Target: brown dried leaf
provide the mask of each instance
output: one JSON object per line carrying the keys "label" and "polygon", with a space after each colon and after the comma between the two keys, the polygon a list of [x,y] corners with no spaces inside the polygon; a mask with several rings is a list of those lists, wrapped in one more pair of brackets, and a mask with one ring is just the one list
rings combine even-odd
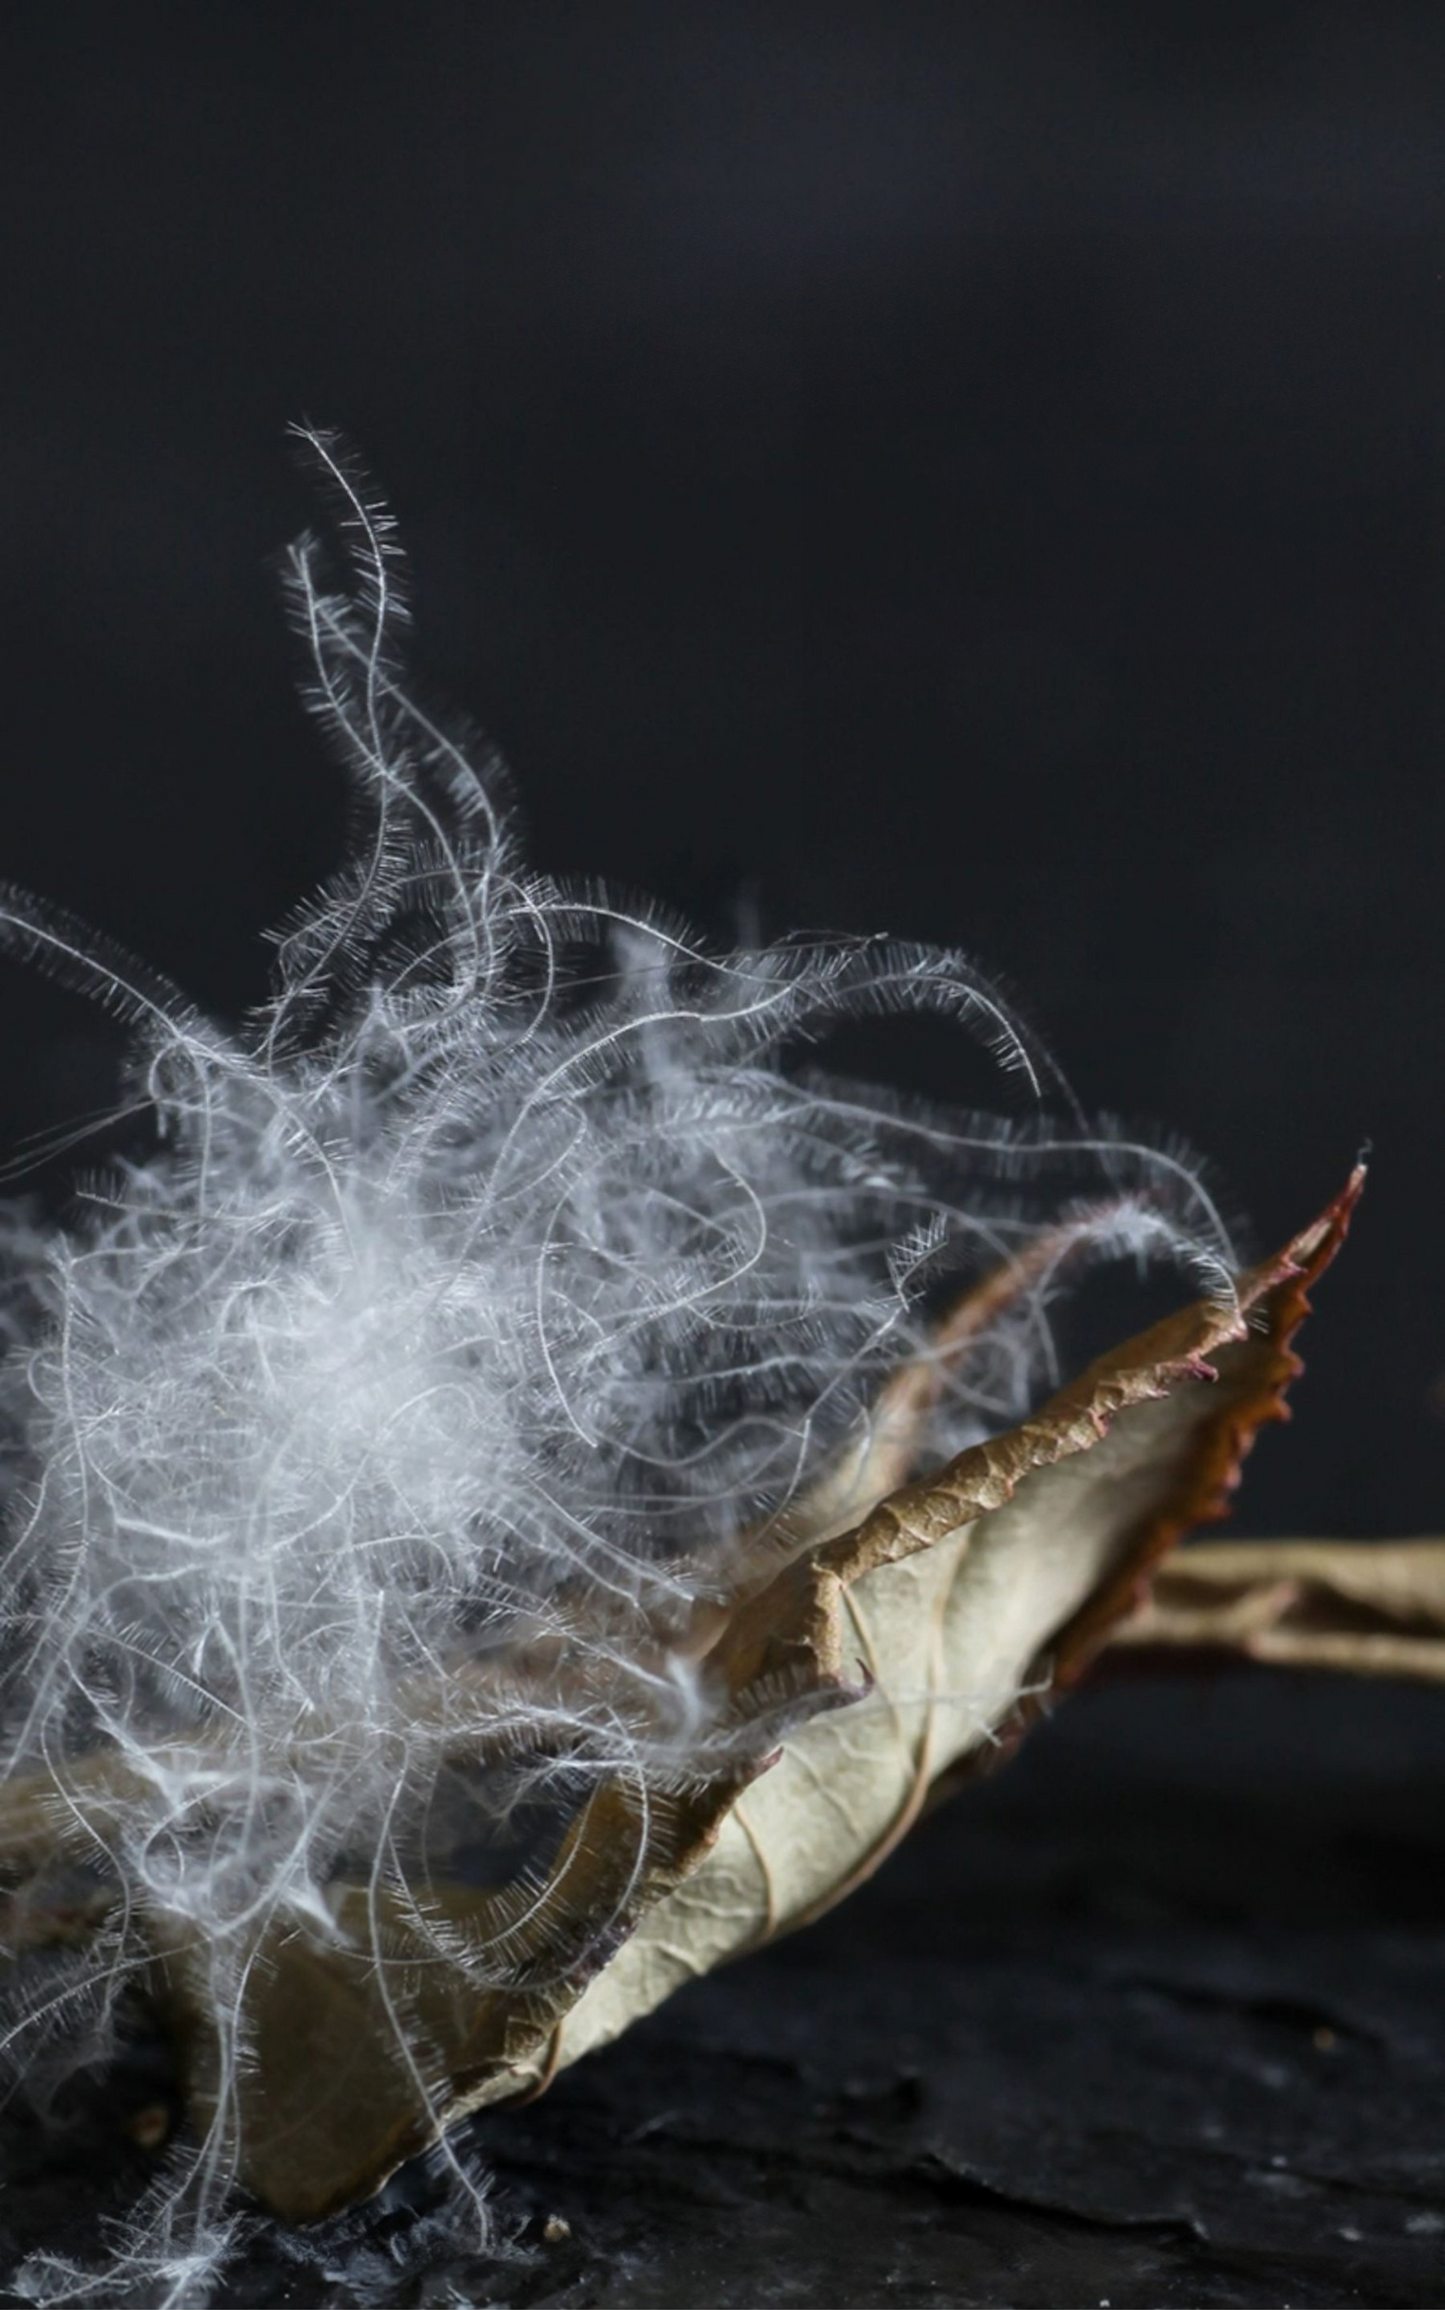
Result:
{"label": "brown dried leaf", "polygon": [[[600,1790],[570,1839],[550,1891],[564,1899],[546,1942],[563,1964],[530,1988],[471,1993],[454,1970],[432,1964],[398,1917],[344,1957],[296,1939],[269,1953],[250,2016],[254,2049],[240,2119],[240,2172],[254,2191],[291,2218],[310,2219],[371,2189],[445,2124],[485,2104],[541,2090],[559,2068],[608,2041],[686,1980],[829,1907],[878,1865],[940,1784],[998,1753],[1049,1691],[1075,1681],[1158,1557],[1189,1524],[1220,1513],[1255,1429],[1275,1416],[1296,1363],[1286,1344],[1306,1308],[1306,1287],[1334,1253],[1359,1188],[1356,1180],[1338,1204],[1278,1257],[1240,1279],[1237,1306],[1198,1303],[1107,1357],[1019,1429],[965,1453],[935,1476],[893,1491],[852,1529],[798,1554],[729,1617],[700,1626],[698,1645],[746,1718],[788,1696],[819,1711],[787,1734],[769,1771],[753,1762],[685,1804],[663,1804],[644,1832],[621,1791]],[[632,1931],[585,1987],[565,1969],[567,1923],[583,1929],[590,1911]],[[394,2011],[405,2011],[420,2079],[387,2054]],[[456,1895],[457,1926],[492,1929],[496,1900]],[[883,1434],[899,1450],[897,1407],[920,1383],[900,1380]],[[418,2088],[448,2082],[438,2115]],[[404,1975],[373,1963],[379,1945]]]}
{"label": "brown dried leaf", "polygon": [[[238,2179],[285,2218],[313,2220],[374,2190],[396,2166],[471,2109],[540,2091],[558,2069],[611,2039],[689,1978],[818,1914],[870,1874],[933,1797],[1003,1754],[1049,1695],[1074,1683],[1139,1597],[1156,1561],[1191,1524],[1220,1514],[1259,1424],[1280,1416],[1308,1286],[1335,1253],[1362,1183],[1357,1175],[1338,1202],[1277,1257],[1241,1277],[1235,1302],[1192,1305],[1103,1359],[1029,1421],[918,1482],[900,1484],[948,1356],[1026,1276],[1011,1269],[958,1311],[931,1355],[890,1384],[864,1446],[769,1543],[768,1569],[732,1611],[699,1611],[692,1650],[727,1698],[737,1757],[727,1776],[682,1793],[601,1785],[563,1832],[545,1881],[494,1889],[432,1884],[412,1899],[389,1887],[336,1890],[336,1934],[272,1930],[255,1953],[244,2006],[246,2061],[223,2113],[217,2080],[228,2071],[204,2021],[206,1949],[175,1937],[156,1952],[186,2054],[192,2115],[202,2126],[220,2117]],[[15,1791],[0,1848],[42,1848],[51,1800]],[[84,1760],[65,1791],[69,1813],[106,1810],[108,1760]],[[457,1957],[467,1948],[506,1954],[506,1982],[482,1989]]]}
{"label": "brown dried leaf", "polygon": [[733,1804],[703,1865],[645,1915],[635,1935],[568,2016],[551,2058],[558,2067],[605,2042],[694,1974],[819,1914],[868,1876],[904,1834],[928,1798],[1010,1746],[1049,1694],[1075,1683],[1164,1552],[1192,1524],[1223,1514],[1244,1455],[1261,1423],[1282,1416],[1284,1390],[1298,1367],[1287,1343],[1307,1307],[1306,1288],[1336,1251],[1361,1184],[1357,1176],[1337,1205],[1278,1256],[1240,1279],[1237,1310],[1200,1302],[1104,1358],[1024,1426],[964,1454],[938,1475],[895,1492],[858,1527],[800,1562],[738,1616],[726,1643],[747,1672],[803,1642],[825,1675],[840,1675],[851,1657],[873,1684],[867,1700],[804,1726],[785,1744],[776,1766]]}

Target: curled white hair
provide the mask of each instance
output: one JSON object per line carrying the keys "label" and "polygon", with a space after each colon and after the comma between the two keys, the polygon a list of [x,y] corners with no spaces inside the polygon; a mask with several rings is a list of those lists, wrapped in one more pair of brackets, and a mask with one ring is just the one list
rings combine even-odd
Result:
{"label": "curled white hair", "polygon": [[[346,575],[336,584],[315,538],[291,550],[287,592],[310,662],[308,701],[349,771],[356,824],[345,866],[276,933],[272,997],[235,1032],[207,1021],[164,979],[48,906],[4,892],[0,928],[10,948],[100,996],[133,1030],[134,1097],[154,1114],[155,1151],[113,1166],[79,1221],[61,1231],[12,1215],[4,1367],[3,1772],[66,1780],[77,1759],[113,1751],[122,1796],[78,1831],[73,1866],[117,1890],[107,1926],[80,1959],[37,1983],[19,1967],[8,2044],[21,2065],[52,2035],[92,2059],[156,1939],[204,1952],[198,1982],[233,2082],[246,2059],[243,1982],[264,1928],[289,1917],[328,1931],[339,1879],[408,1887],[419,1917],[436,1837],[484,1854],[525,1852],[534,1821],[603,1774],[633,1773],[644,1790],[721,1771],[735,1735],[666,1642],[703,1596],[725,1597],[900,1359],[923,1348],[940,1282],[1010,1258],[1048,1225],[1062,1247],[1188,1258],[1225,1277],[1231,1247],[1188,1161],[1085,1126],[1057,1073],[990,982],[960,955],[878,939],[803,940],[719,955],[657,909],[537,876],[521,857],[495,760],[417,703],[399,653],[407,615],[391,519],[331,434],[301,435],[333,498]],[[1033,1102],[1023,1125],[933,1110],[803,1070],[796,1050],[847,1017],[931,1011],[985,1041]],[[216,2128],[147,2208],[110,2282],[193,2301],[228,2185],[223,2075]],[[932,1440],[939,1456],[1019,1415],[1050,1359],[1047,1272],[949,1376]],[[552,1640],[568,1646],[568,1677],[541,1687],[469,1672]],[[451,1947],[438,1952],[481,1978],[506,1979],[509,1948]],[[37,2299],[68,2299],[83,2279],[58,2259],[28,2267]]]}

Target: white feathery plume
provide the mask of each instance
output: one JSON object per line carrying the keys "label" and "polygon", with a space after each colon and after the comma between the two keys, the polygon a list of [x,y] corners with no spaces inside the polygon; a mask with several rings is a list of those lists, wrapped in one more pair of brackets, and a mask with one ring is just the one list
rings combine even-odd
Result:
{"label": "white feathery plume", "polygon": [[[277,932],[271,1000],[235,1032],[208,1022],[162,978],[47,906],[4,892],[0,928],[10,948],[99,995],[133,1030],[134,1099],[154,1112],[157,1151],[113,1166],[79,1224],[51,1231],[11,1213],[0,1391],[6,1522],[0,1584],[3,1773],[53,1775],[58,1805],[78,1759],[114,1752],[116,1801],[74,1829],[74,1869],[120,1891],[87,1955],[12,1998],[10,2059],[33,2070],[48,2039],[98,2060],[121,2000],[158,1941],[205,1952],[200,1985],[234,2082],[245,2062],[244,1979],[264,1929],[288,1917],[330,1931],[338,1881],[409,1887],[419,1917],[437,1840],[484,1872],[532,1849],[538,1822],[603,1773],[655,1788],[721,1771],[733,1734],[667,1646],[701,1598],[724,1598],[900,1360],[923,1349],[940,1284],[1007,1258],[1063,1215],[1070,1248],[1187,1259],[1226,1289],[1232,1248],[1187,1159],[1085,1126],[1059,1077],[991,985],[961,955],[875,939],[804,940],[716,955],[658,911],[535,875],[520,856],[496,763],[416,703],[399,657],[407,614],[391,520],[333,435],[300,433],[333,499],[346,573],[337,585],[314,538],[291,550],[287,592],[310,659],[309,703],[350,772],[356,825],[345,866]],[[1035,1102],[1024,1126],[933,1110],[806,1072],[796,1053],[843,1018],[932,1011],[986,1042]],[[227,2218],[223,2112],[185,2173],[159,2184],[101,2290],[191,2303]],[[1018,1417],[1050,1366],[1046,1278],[950,1374],[931,1442],[938,1458]],[[488,1670],[516,1647],[565,1646],[568,1676],[532,1693]],[[61,2260],[32,2261],[24,2281],[37,2300],[70,2300],[93,2281]],[[437,1933],[438,1952],[483,1980],[507,1977],[508,1947],[454,1949]]]}

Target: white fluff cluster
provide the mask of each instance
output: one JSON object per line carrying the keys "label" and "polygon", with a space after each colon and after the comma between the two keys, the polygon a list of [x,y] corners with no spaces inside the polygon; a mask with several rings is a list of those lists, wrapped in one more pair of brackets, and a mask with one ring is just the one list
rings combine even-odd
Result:
{"label": "white fluff cluster", "polygon": [[[234,2066],[245,2062],[242,1980],[261,1933],[280,1917],[331,1927],[328,1886],[360,1874],[423,1892],[440,1793],[460,1750],[471,1760],[447,1836],[473,1854],[517,1849],[526,1808],[619,1770],[653,1782],[705,1777],[733,1734],[668,1646],[701,1596],[726,1596],[897,1361],[922,1347],[942,1276],[965,1280],[1071,1213],[1071,1243],[1229,1260],[1218,1218],[1182,1160],[1091,1133],[994,990],[960,956],[866,939],[713,955],[660,914],[535,876],[519,857],[489,753],[465,747],[408,694],[397,649],[406,620],[389,520],[330,436],[303,436],[334,495],[347,575],[334,586],[313,539],[293,549],[289,591],[312,665],[310,703],[345,759],[356,795],[356,838],[345,866],[276,936],[273,998],[235,1033],[205,1022],[175,989],[56,913],[9,893],[0,914],[10,946],[92,988],[133,1026],[137,1096],[154,1112],[158,1151],[114,1168],[70,1232],[12,1226],[11,1348],[4,1365],[3,1770],[12,1780],[111,1753],[120,1792],[103,1825],[77,1830],[73,1861],[116,1892],[90,1958],[17,2009],[12,2055],[23,2066],[44,2029],[95,2031],[156,1936],[206,1950],[214,2022]],[[928,1009],[983,1037],[1037,1097],[1028,1125],[925,1112],[801,1071],[795,1052],[841,1018]],[[1041,1286],[951,1376],[932,1443],[939,1455],[1019,1414],[1050,1356]],[[528,1689],[489,1666],[550,1644],[563,1669]]]}

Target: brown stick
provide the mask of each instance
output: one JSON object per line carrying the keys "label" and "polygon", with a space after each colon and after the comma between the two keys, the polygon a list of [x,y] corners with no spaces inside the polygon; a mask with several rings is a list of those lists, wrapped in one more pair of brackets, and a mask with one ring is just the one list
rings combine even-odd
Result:
{"label": "brown stick", "polygon": [[1113,1634],[1108,1665],[1181,1665],[1183,1655],[1220,1654],[1265,1664],[1445,1683],[1445,1540],[1431,1538],[1381,1542],[1301,1540],[1209,1543],[1183,1548],[1162,1565],[1148,1598]]}

